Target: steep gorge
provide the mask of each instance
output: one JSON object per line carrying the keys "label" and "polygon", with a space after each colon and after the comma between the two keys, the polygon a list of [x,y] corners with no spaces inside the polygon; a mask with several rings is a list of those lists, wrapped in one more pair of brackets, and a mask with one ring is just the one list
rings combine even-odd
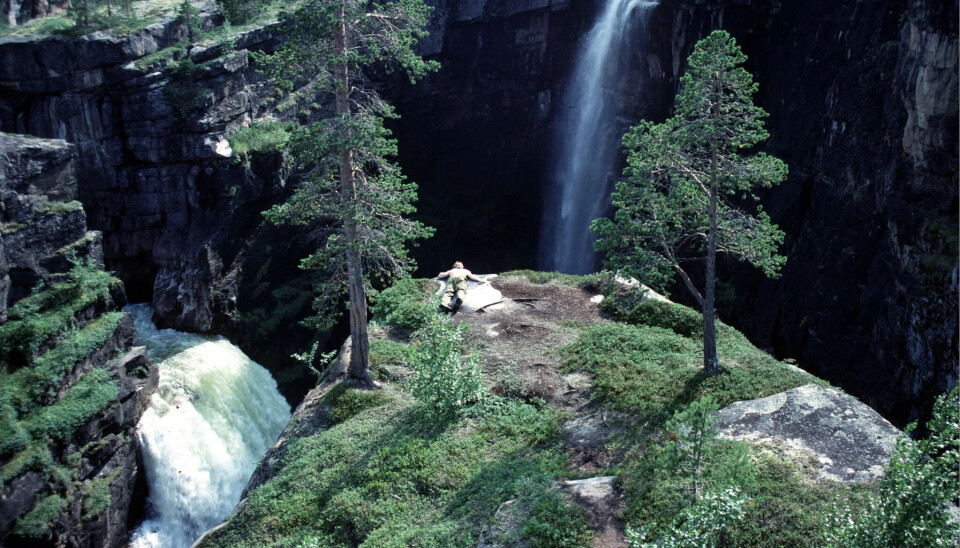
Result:
{"label": "steep gorge", "polygon": [[[956,382],[957,340],[957,43],[956,8],[929,0],[786,4],[773,0],[663,0],[651,15],[649,44],[638,45],[614,91],[624,106],[622,123],[666,117],[685,59],[696,40],[715,27],[728,28],[743,45],[760,85],[759,103],[771,113],[769,150],[790,163],[791,178],[764,198],[766,208],[789,234],[784,251],[791,258],[780,280],[766,280],[730,265],[726,272],[732,292],[721,313],[763,345],[863,397],[898,423],[921,414],[933,396]],[[245,50],[269,48],[275,39],[269,27],[244,32],[229,50],[215,44],[189,49],[189,56],[200,68],[192,82],[206,90],[180,113],[164,98],[185,29],[171,19],[127,37],[0,39],[0,130],[63,138],[78,145],[80,193],[93,227],[104,231],[105,261],[125,282],[133,300],[152,299],[160,325],[227,334],[277,374],[291,400],[303,393],[302,379],[286,357],[302,348],[306,335],[289,337],[277,349],[273,335],[309,310],[309,282],[295,268],[306,241],[262,224],[258,212],[284,195],[280,158],[265,156],[247,166],[224,157],[223,133],[272,108]],[[436,9],[424,51],[445,67],[415,86],[393,81],[387,88],[403,117],[393,125],[400,142],[401,164],[421,189],[420,218],[439,231],[417,251],[423,273],[432,273],[456,258],[485,271],[534,266],[555,124],[578,40],[589,30],[603,2],[593,0],[431,0]],[[220,24],[211,3],[202,8],[207,27]]]}

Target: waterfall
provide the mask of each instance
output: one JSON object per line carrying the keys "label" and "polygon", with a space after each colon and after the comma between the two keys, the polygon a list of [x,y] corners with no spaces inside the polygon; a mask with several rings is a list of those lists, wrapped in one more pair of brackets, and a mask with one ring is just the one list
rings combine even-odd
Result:
{"label": "waterfall", "polygon": [[539,265],[540,269],[580,274],[592,272],[595,266],[594,238],[589,231],[590,222],[604,214],[610,192],[610,177],[615,167],[623,128],[617,123],[618,105],[614,104],[613,89],[624,68],[621,53],[629,42],[629,25],[635,12],[640,12],[638,24],[645,29],[647,15],[660,0],[607,0],[606,6],[580,48],[576,64],[565,92],[555,138],[555,170],[545,205],[539,251]]}
{"label": "waterfall", "polygon": [[187,548],[205,531],[223,521],[239,501],[241,494],[259,459],[276,439],[291,416],[290,407],[278,392],[276,383],[267,370],[251,360],[235,346],[221,337],[202,336],[167,329],[159,330],[151,323],[152,310],[149,305],[139,304],[125,308],[134,318],[138,334],[137,344],[146,346],[151,357],[159,364],[160,383],[137,427],[149,488],[148,517],[133,535],[131,546],[137,548]]}

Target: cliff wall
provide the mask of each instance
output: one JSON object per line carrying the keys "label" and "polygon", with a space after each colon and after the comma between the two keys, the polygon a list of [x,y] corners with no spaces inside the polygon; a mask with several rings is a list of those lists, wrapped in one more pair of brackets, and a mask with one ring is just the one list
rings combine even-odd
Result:
{"label": "cliff wall", "polygon": [[11,546],[118,546],[145,495],[135,428],[158,381],[157,370],[142,348],[132,348],[136,334],[131,319],[118,310],[125,302],[122,284],[103,270],[100,232],[87,231],[85,213],[76,198],[75,149],[67,142],[0,135],[0,361],[4,374],[0,384],[0,480],[2,484],[0,511],[0,543]]}

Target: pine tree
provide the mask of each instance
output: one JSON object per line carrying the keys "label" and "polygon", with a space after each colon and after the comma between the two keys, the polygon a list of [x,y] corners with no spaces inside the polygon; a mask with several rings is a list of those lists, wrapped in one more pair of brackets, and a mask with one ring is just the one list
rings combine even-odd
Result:
{"label": "pine tree", "polygon": [[370,74],[373,70],[402,70],[413,82],[427,71],[437,69],[437,63],[424,61],[413,49],[420,38],[426,35],[424,28],[431,10],[420,0],[367,1],[353,0],[308,0],[293,15],[288,27],[290,39],[274,54],[258,57],[270,66],[280,90],[314,89],[332,99],[335,115],[306,124],[292,138],[295,159],[307,174],[289,201],[273,208],[267,215],[273,222],[289,222],[312,227],[319,248],[301,266],[322,271],[326,280],[317,289],[318,320],[327,326],[337,310],[338,299],[346,286],[349,303],[351,358],[346,377],[363,385],[373,385],[369,375],[369,348],[367,332],[367,295],[372,278],[400,278],[412,271],[413,263],[407,249],[408,242],[431,235],[432,230],[406,217],[415,211],[416,185],[407,181],[391,158],[396,157],[396,143],[384,125],[384,118],[396,116],[392,107],[380,98]]}
{"label": "pine tree", "polygon": [[[663,288],[677,275],[703,309],[704,369],[711,374],[720,370],[716,349],[715,314],[716,256],[718,252],[752,264],[771,277],[777,277],[785,258],[776,253],[784,235],[756,202],[755,189],[772,187],[786,178],[787,167],[781,160],[762,153],[750,154],[752,148],[769,137],[762,121],[768,114],[752,103],[758,85],[741,65],[747,60],[734,40],[726,31],[715,31],[696,44],[675,102],[675,115],[659,125],[646,121],[630,129],[622,141],[628,153],[627,179],[619,183],[613,196],[614,218],[595,220],[590,228],[599,236],[595,248],[606,255],[605,266]],[[702,295],[690,276],[691,269],[704,265],[705,286]]]}

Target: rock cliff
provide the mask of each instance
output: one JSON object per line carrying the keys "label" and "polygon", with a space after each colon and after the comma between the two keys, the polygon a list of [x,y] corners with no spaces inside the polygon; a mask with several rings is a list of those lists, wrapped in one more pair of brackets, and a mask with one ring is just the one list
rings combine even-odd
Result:
{"label": "rock cliff", "polygon": [[126,301],[121,283],[102,270],[101,233],[87,230],[85,213],[76,198],[75,149],[67,142],[0,135],[0,286],[0,359],[4,372],[0,385],[0,543],[7,545],[56,546],[119,546],[131,518],[144,496],[135,427],[158,381],[157,370],[142,348],[132,348],[136,334],[131,319],[118,310]]}

